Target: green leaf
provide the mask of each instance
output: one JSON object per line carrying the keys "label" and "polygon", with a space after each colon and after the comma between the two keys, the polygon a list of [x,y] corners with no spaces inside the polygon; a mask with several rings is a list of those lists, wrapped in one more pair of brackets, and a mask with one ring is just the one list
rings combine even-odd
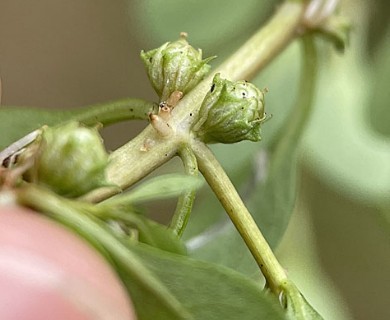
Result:
{"label": "green leaf", "polygon": [[[229,50],[236,47],[247,38],[247,34],[254,30],[260,24],[262,20],[266,19],[273,8],[272,4],[268,1],[260,0],[247,0],[244,5],[237,5],[236,0],[225,0],[222,6],[219,0],[211,0],[186,1],[175,0],[171,1],[156,0],[149,2],[139,1],[132,3],[131,12],[131,20],[137,21],[137,27],[140,31],[138,33],[140,42],[151,41],[154,43],[148,45],[153,47],[172,39],[176,39],[180,31],[188,32],[190,43],[202,45],[201,49],[205,52],[210,52],[212,55],[217,54],[219,58],[229,53]],[[192,15],[198,19],[188,19],[189,11]],[[174,13],[174,19],[162,19],[162,17],[169,17]]]}
{"label": "green leaf", "polygon": [[284,303],[286,304],[287,316],[288,320],[323,320],[322,316],[310,305],[294,284],[290,280],[282,285]]}
{"label": "green leaf", "polygon": [[[366,112],[369,121],[375,131],[383,135],[384,138],[390,139],[390,110],[389,106],[390,96],[390,92],[388,89],[388,84],[390,81],[390,41],[385,41],[379,49],[374,64],[372,71],[375,78],[372,89],[369,95],[369,102],[366,106]],[[387,32],[384,33],[388,40],[390,36],[390,28],[388,28]]]}
{"label": "green leaf", "polygon": [[145,219],[145,224],[146,228],[145,232],[140,232],[139,239],[140,242],[145,243],[159,249],[169,252],[184,255],[188,254],[185,245],[177,235],[173,233],[173,231],[166,226],[145,218],[141,217],[141,218]]}
{"label": "green leaf", "polygon": [[113,208],[109,206],[106,208],[99,208],[96,215],[95,210],[91,211],[94,215],[107,221],[117,221],[129,228],[138,230],[138,241],[169,252],[185,255],[187,254],[186,247],[179,237],[170,229],[166,226],[153,221],[134,212],[130,209],[124,208]]}
{"label": "green leaf", "polygon": [[187,191],[199,189],[198,188],[202,185],[203,181],[197,177],[180,174],[166,174],[151,179],[143,183],[129,192],[111,198],[101,203],[101,205],[126,205],[154,200],[160,200],[175,197],[180,195]]}
{"label": "green leaf", "polygon": [[120,221],[126,224],[130,227],[135,227],[139,232],[139,240],[145,243],[156,247],[165,250],[182,254],[186,253],[184,245],[174,233],[167,227],[159,224],[134,213],[133,205],[153,200],[160,200],[179,196],[188,191],[197,189],[204,183],[199,177],[182,174],[164,174],[151,179],[143,183],[137,187],[126,193],[115,196],[107,200],[102,202],[96,206],[97,210],[92,210],[96,215],[106,220]]}
{"label": "green leaf", "polygon": [[0,149],[4,148],[10,144],[21,138],[30,132],[43,126],[44,125],[54,125],[70,119],[69,113],[61,111],[50,111],[42,109],[38,109],[18,107],[8,107],[0,106]]}
{"label": "green leaf", "polygon": [[390,66],[389,62],[390,46],[388,42],[384,45],[376,63],[367,63],[359,41],[353,41],[350,48],[343,57],[333,57],[321,66],[321,75],[316,106],[307,134],[303,142],[304,152],[302,159],[311,172],[332,189],[359,203],[371,206],[385,205],[389,201],[390,187],[390,134],[389,125],[390,115],[388,86]]}
{"label": "green leaf", "polygon": [[[188,311],[192,314],[194,319],[221,320],[219,319],[230,320],[243,319],[247,320],[264,319],[284,319],[280,306],[252,281],[233,270],[208,263],[180,256],[165,253],[161,251],[139,245],[131,249],[141,257],[143,262],[167,287],[183,304]],[[153,306],[146,300],[144,308],[149,308]],[[162,319],[158,317],[144,319]],[[157,309],[155,315],[159,315]],[[133,281],[128,278],[129,283]]]}
{"label": "green leaf", "polygon": [[131,99],[130,98],[74,109],[64,110],[49,110],[41,108],[23,107],[14,107],[0,106],[0,150],[4,148],[34,130],[46,125],[53,126],[71,120],[75,120],[83,123],[87,125],[95,125],[99,123],[106,125],[126,120],[139,119],[147,119],[147,115],[155,109],[155,104],[138,99]]}

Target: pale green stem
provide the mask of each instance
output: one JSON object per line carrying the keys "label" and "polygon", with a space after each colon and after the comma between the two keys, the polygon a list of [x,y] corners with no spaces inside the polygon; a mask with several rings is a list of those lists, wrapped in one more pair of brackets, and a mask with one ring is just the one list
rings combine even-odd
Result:
{"label": "pale green stem", "polygon": [[[174,233],[181,237],[184,231],[189,219],[196,193],[196,190],[190,190],[179,197],[178,201],[173,217],[171,221],[170,226]],[[187,145],[183,145],[178,151],[178,156],[182,159],[184,167],[185,173],[192,176],[198,176],[198,168],[196,158],[190,147]]]}
{"label": "pale green stem", "polygon": [[87,106],[82,108],[68,111],[65,111],[71,118],[89,125],[93,125],[99,123],[107,125],[121,121],[132,120],[148,120],[149,113],[154,113],[158,111],[158,106],[157,104],[140,99],[126,98],[125,99],[117,100],[99,104]]}
{"label": "pale green stem", "polygon": [[[271,291],[278,295],[282,292],[289,281],[285,272],[279,263],[248,210],[222,167],[209,148],[202,142],[194,140],[191,146],[198,161],[198,165],[201,172],[228,214],[231,220],[239,232],[260,268],[264,276]],[[303,58],[301,78],[301,82],[293,120],[289,122],[283,134],[286,138],[278,145],[277,152],[281,150],[289,143],[296,140],[296,135],[300,136],[308,119],[313,103],[315,84],[317,61],[317,56],[315,46],[312,37],[306,35],[303,39]],[[279,161],[283,160],[276,157],[274,161]]]}
{"label": "pale green stem", "polygon": [[[208,77],[182,99],[175,108],[170,123],[175,132],[174,136],[166,138],[158,136],[154,129],[150,126],[143,131],[140,135],[111,154],[107,175],[109,181],[123,189],[131,185],[141,179],[174,156],[182,143],[189,140],[191,126],[197,118],[200,105],[210,87],[211,79],[216,72],[220,72],[224,77],[228,77],[232,80],[239,79],[249,79],[263,68],[285,48],[295,37],[299,36],[297,31],[301,26],[303,15],[306,5],[299,2],[286,2],[280,6],[274,17],[240,48]],[[114,188],[99,189],[83,198],[89,201],[98,201],[108,198],[119,191]],[[145,144],[150,146],[147,151],[140,151],[145,149]]]}
{"label": "pale green stem", "polygon": [[271,249],[259,229],[256,223],[247,209],[229,178],[212,152],[205,144],[199,141],[194,141],[192,145],[193,150],[197,158],[199,169],[225,209],[231,220],[241,235],[256,261],[267,281],[269,287],[277,296],[280,292],[280,286],[282,282],[288,280],[285,272],[276,259]]}
{"label": "pale green stem", "polygon": [[[122,189],[129,187],[172,158],[177,152],[177,141],[163,138],[158,136],[157,132],[150,126],[128,143],[111,154],[109,160],[109,165],[107,169],[107,176],[110,183]],[[83,200],[95,202],[101,201],[110,197],[118,192],[118,188],[105,188],[99,189],[83,197]]]}
{"label": "pale green stem", "polygon": [[197,113],[203,99],[210,87],[213,78],[216,73],[220,73],[222,77],[232,81],[239,80],[250,80],[273,59],[281,52],[298,36],[306,6],[302,3],[294,2],[285,2],[280,7],[271,20],[250,38],[234,53],[226,60],[203,81],[198,86],[185,96],[174,111],[178,122],[188,121],[188,126],[194,122],[196,117],[188,117],[189,112]]}

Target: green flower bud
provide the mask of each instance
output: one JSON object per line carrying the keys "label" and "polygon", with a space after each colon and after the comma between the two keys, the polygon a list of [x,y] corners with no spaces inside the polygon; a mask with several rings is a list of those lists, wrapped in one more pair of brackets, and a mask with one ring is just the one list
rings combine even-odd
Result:
{"label": "green flower bud", "polygon": [[233,143],[245,140],[257,141],[261,140],[260,127],[266,117],[264,111],[264,94],[252,84],[245,81],[232,82],[221,78],[219,74],[215,74],[210,91],[206,95],[202,103],[199,114],[199,118],[193,128],[199,138],[208,143],[213,143],[217,142],[226,143]]}
{"label": "green flower bud", "polygon": [[188,92],[198,84],[210,70],[210,67],[207,63],[215,57],[212,57],[202,60],[202,49],[197,50],[188,44],[185,33],[182,33],[180,39],[174,42],[168,42],[156,49],[147,52],[141,51],[141,57],[142,59],[153,87],[159,96],[161,101],[166,101],[174,91],[179,91],[184,94]]}
{"label": "green flower bud", "polygon": [[36,165],[33,169],[32,175],[37,183],[45,185],[58,194],[68,197],[78,197],[98,187],[107,186],[105,175],[105,169],[108,163],[108,157],[97,129],[80,126],[78,122],[71,122],[55,127],[49,127],[45,129],[43,133],[39,151],[36,157]]}

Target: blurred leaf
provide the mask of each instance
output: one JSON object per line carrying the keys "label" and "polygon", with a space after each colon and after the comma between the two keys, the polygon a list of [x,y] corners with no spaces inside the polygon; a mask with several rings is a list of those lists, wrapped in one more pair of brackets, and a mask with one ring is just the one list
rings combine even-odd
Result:
{"label": "blurred leaf", "polygon": [[[193,315],[194,319],[206,320],[221,319],[227,320],[246,319],[250,320],[263,319],[284,319],[280,306],[269,296],[262,291],[254,282],[232,270],[215,265],[180,256],[168,254],[158,250],[141,246],[130,248],[142,258],[143,263],[152,271],[183,304],[188,311]],[[143,300],[144,304],[140,309],[145,310],[153,308],[153,301],[149,300]],[[161,319],[156,312],[153,317],[145,317],[145,319]],[[124,280],[129,282],[131,287],[133,282],[128,276],[124,276]],[[132,293],[132,298],[137,297],[137,293]]]}
{"label": "blurred leaf", "polygon": [[[277,249],[277,257],[282,266],[286,267],[288,271],[288,276],[294,283],[299,284],[299,288],[309,300],[311,305],[326,319],[350,320],[352,317],[346,304],[346,297],[345,292],[340,292],[340,284],[329,271],[323,261],[328,259],[323,257],[323,252],[324,248],[317,242],[321,236],[321,231],[314,227],[318,225],[330,240],[335,238],[334,229],[331,225],[332,216],[334,217],[335,223],[340,225],[341,230],[345,228],[338,215],[344,211],[340,207],[339,212],[332,211],[323,204],[324,200],[316,201],[316,208],[308,208],[307,203],[307,191],[317,194],[318,198],[322,197],[328,199],[325,201],[333,201],[329,195],[324,194],[323,190],[315,189],[316,183],[310,184],[303,176],[302,181],[302,186],[297,201],[297,209],[292,216],[286,233]],[[318,217],[324,213],[323,220],[327,221],[327,225],[312,222],[313,216]],[[332,248],[337,248],[341,243],[333,241]],[[347,232],[352,244],[355,240],[350,237],[351,232]],[[326,249],[331,257],[334,250]],[[341,262],[339,260],[335,263],[345,265],[345,260]],[[348,263],[355,265],[356,261],[352,260]],[[345,272],[348,273],[349,267],[345,266]],[[339,279],[343,277],[338,269]],[[347,217],[341,218],[348,222]],[[334,208],[338,205],[334,203]],[[348,256],[344,258],[348,261]],[[321,206],[321,210],[317,209]],[[356,251],[361,250],[356,248]]]}
{"label": "blurred leaf", "polygon": [[[160,249],[166,251],[183,255],[187,253],[185,245],[177,235],[165,225],[160,224],[130,210],[106,207],[108,209],[99,210],[99,218],[103,215],[105,220],[112,221],[117,221],[124,224],[127,227],[136,229],[138,233],[138,241]],[[103,212],[107,210],[107,214]]]}
{"label": "blurred leaf", "polygon": [[70,114],[63,111],[50,111],[42,109],[38,109],[17,107],[2,107],[0,109],[0,149],[4,148],[10,144],[21,138],[30,132],[43,126],[44,125],[54,125],[70,119]]}
{"label": "blurred leaf", "polygon": [[[390,82],[390,41],[385,41],[382,46],[379,47],[377,53],[373,71],[375,76],[372,82],[372,89],[370,93],[370,97],[366,113],[374,130],[381,134],[388,139],[390,139],[390,109],[389,105],[390,97],[390,90],[388,90],[388,85]],[[387,29],[387,40],[390,36],[390,28]]]}
{"label": "blurred leaf", "polygon": [[164,250],[181,254],[185,254],[186,250],[184,245],[178,237],[172,230],[165,226],[148,219],[134,212],[134,205],[153,200],[160,200],[179,196],[189,190],[196,190],[203,184],[203,180],[195,176],[191,176],[183,174],[165,174],[150,179],[126,193],[118,195],[100,203],[96,206],[97,210],[93,210],[97,216],[106,220],[112,220],[122,222],[129,227],[137,229],[139,233],[139,241]]}
{"label": "blurred leaf", "polygon": [[295,205],[297,178],[298,149],[300,141],[313,108],[313,101],[315,93],[317,73],[317,54],[314,42],[312,36],[307,36],[302,39],[302,65],[300,85],[297,99],[295,106],[280,133],[280,135],[269,148],[268,153],[259,154],[260,172],[258,176],[258,180],[251,197],[248,202],[248,207],[251,212],[256,212],[256,221],[263,230],[264,234],[270,245],[274,247],[278,243],[286,228],[289,221]]}
{"label": "blurred leaf", "polygon": [[126,193],[115,196],[101,203],[100,206],[113,205],[131,205],[137,203],[153,200],[160,200],[175,197],[180,195],[187,191],[198,189],[203,183],[203,181],[197,177],[181,174],[166,174],[150,179],[139,186]]}
{"label": "blurred leaf", "polygon": [[[307,133],[303,142],[304,148],[303,161],[320,180],[335,190],[358,202],[376,206],[380,203],[388,201],[390,190],[390,140],[373,129],[368,122],[370,118],[369,113],[379,113],[371,117],[377,118],[376,129],[388,128],[389,110],[386,98],[388,91],[386,80],[387,76],[382,76],[386,68],[386,64],[377,65],[375,69],[363,59],[359,41],[355,41],[343,57],[333,56],[321,65],[321,75],[316,105]],[[381,92],[375,97],[369,96],[373,85]]]}
{"label": "blurred leaf", "polygon": [[[366,22],[366,25],[363,36],[364,37],[363,42],[365,47],[364,50],[367,50],[369,54],[374,54],[376,50],[380,47],[383,42],[388,42],[388,38],[389,34],[383,31],[387,29],[388,30],[390,26],[390,18],[388,13],[390,9],[390,5],[389,1],[385,0],[375,0],[368,10],[363,10],[365,16],[361,16],[357,17],[356,21],[369,20]],[[350,10],[352,13],[355,8],[351,5]]]}
{"label": "blurred leaf", "polygon": [[71,120],[76,120],[88,125],[95,125],[99,123],[106,125],[125,120],[138,119],[146,119],[148,112],[152,111],[155,106],[151,103],[138,99],[131,99],[129,98],[120,100],[73,109],[65,110],[50,110],[41,108],[23,107],[12,107],[0,106],[0,150],[34,130],[46,125],[53,126]]}
{"label": "blurred leaf", "polygon": [[130,14],[132,15],[131,20],[136,20],[136,24],[137,29],[142,29],[139,33],[139,40],[143,42],[147,39],[151,42],[153,47],[158,46],[168,41],[172,41],[177,39],[181,31],[189,33],[189,42],[196,47],[199,45],[204,52],[204,56],[216,55],[220,58],[216,63],[222,62],[223,56],[236,47],[243,41],[247,39],[248,33],[252,33],[268,15],[273,8],[271,1],[248,0],[243,4],[233,0],[227,0],[222,4],[217,0],[209,0],[187,1],[173,0],[169,1],[159,0],[153,1],[140,1],[132,3]]}
{"label": "blurred leaf", "polygon": [[139,242],[145,243],[161,250],[182,255],[186,255],[186,248],[184,244],[178,236],[172,232],[173,231],[166,226],[145,218],[144,217],[146,229],[145,232],[140,232],[139,237]]}

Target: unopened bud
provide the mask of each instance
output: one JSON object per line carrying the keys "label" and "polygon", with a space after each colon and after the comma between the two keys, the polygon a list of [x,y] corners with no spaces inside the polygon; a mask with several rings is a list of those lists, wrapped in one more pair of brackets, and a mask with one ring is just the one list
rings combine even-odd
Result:
{"label": "unopened bud", "polygon": [[58,194],[68,197],[78,197],[96,188],[107,185],[105,177],[105,169],[108,163],[108,157],[97,129],[84,127],[75,122],[71,122],[66,124],[54,127],[49,127],[44,130],[39,151],[36,157],[36,165],[33,169],[32,175],[37,183],[45,185]]}
{"label": "unopened bud", "polygon": [[212,57],[202,60],[202,49],[197,50],[188,44],[185,33],[182,33],[180,39],[174,42],[168,42],[156,49],[151,50],[147,52],[141,51],[141,57],[146,68],[148,76],[151,82],[153,87],[159,96],[161,101],[166,101],[174,91],[179,91],[185,94],[197,85],[209,71],[210,67],[207,63],[215,57]]}
{"label": "unopened bud", "polygon": [[219,74],[215,74],[210,91],[206,95],[202,103],[199,114],[199,119],[192,128],[199,138],[205,142],[210,143],[220,142],[221,143],[233,143],[245,140],[257,141],[261,140],[260,127],[266,117],[264,111],[264,93],[252,84],[246,81],[239,81],[233,82],[221,78]]}

